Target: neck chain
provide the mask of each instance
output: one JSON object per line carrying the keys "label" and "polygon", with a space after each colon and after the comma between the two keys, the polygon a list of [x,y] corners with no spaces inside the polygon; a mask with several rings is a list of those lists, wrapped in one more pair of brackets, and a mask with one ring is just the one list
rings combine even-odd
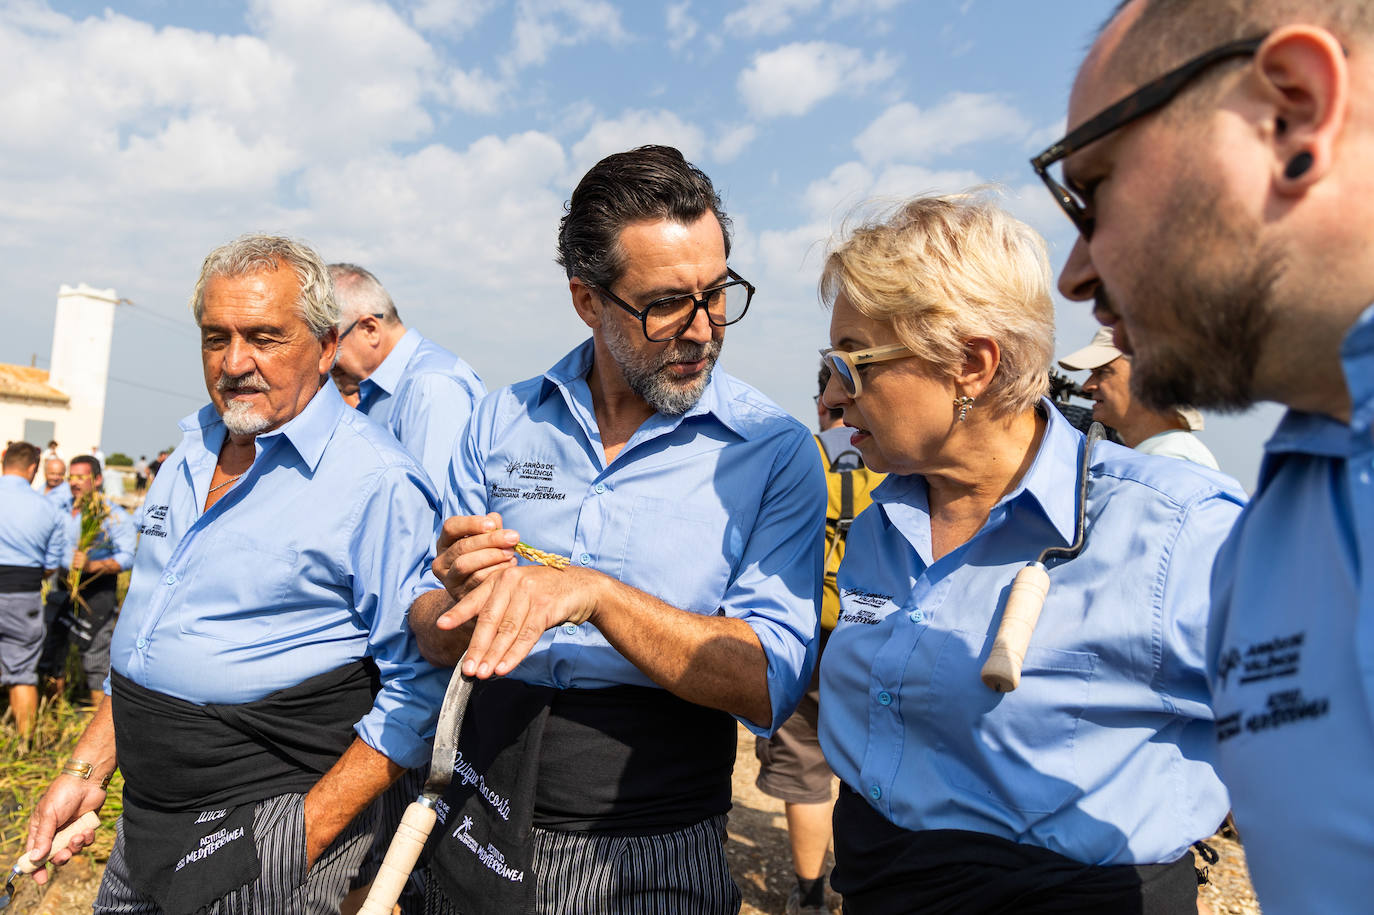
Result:
{"label": "neck chain", "polygon": [[212,487],[208,490],[207,495],[212,494],[218,490],[223,488],[237,481],[244,475],[245,471],[226,480]]}

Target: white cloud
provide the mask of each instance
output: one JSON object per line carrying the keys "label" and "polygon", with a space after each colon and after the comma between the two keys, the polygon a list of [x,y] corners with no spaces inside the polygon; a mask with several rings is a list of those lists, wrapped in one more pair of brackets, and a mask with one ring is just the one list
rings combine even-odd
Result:
{"label": "white cloud", "polygon": [[725,29],[749,36],[776,34],[790,27],[795,17],[815,11],[820,5],[820,0],[748,0],[743,5],[726,16],[724,22]]}
{"label": "white cloud", "polygon": [[798,116],[805,114],[822,101],[842,91],[856,93],[893,75],[897,63],[882,51],[869,58],[857,49],[827,42],[808,42],[791,44],[758,55],[738,79],[738,88],[751,113],[761,117]]}
{"label": "white cloud", "polygon": [[1031,128],[1030,123],[1015,109],[991,95],[957,92],[948,96],[936,106],[925,111],[908,102],[901,102],[888,108],[855,138],[853,145],[866,162],[921,159],[933,155],[945,154],[965,145],[991,139],[1023,139]]}
{"label": "white cloud", "polygon": [[450,76],[448,86],[452,104],[460,110],[476,114],[491,114],[496,112],[506,91],[505,85],[501,81],[486,76],[479,67],[469,71],[455,69]]}
{"label": "white cloud", "polygon": [[832,17],[837,18],[854,15],[872,16],[876,14],[889,12],[908,0],[834,0],[830,10]]}
{"label": "white cloud", "polygon": [[498,0],[418,0],[411,7],[411,21],[419,28],[453,34],[461,34],[471,29],[489,12],[498,5]]}
{"label": "white cloud", "polygon": [[668,34],[668,45],[675,52],[679,51],[696,37],[699,31],[699,23],[689,14],[690,0],[684,0],[684,2],[669,5],[666,9],[665,16],[665,27]]}
{"label": "white cloud", "polygon": [[757,130],[753,125],[745,124],[722,130],[712,144],[712,153],[715,161],[723,163],[729,162],[737,158],[750,143],[756,138]]}
{"label": "white cloud", "polygon": [[599,40],[614,44],[625,41],[628,37],[622,26],[618,9],[604,0],[519,0],[513,34],[513,48],[506,62],[510,71],[543,63],[555,47],[577,45]]}
{"label": "white cloud", "polygon": [[707,149],[705,135],[701,128],[683,120],[675,113],[664,110],[628,110],[616,119],[598,121],[591,126],[584,137],[572,147],[570,184],[575,183],[588,168],[606,155],[647,144],[663,144],[677,147],[689,161],[699,162]]}

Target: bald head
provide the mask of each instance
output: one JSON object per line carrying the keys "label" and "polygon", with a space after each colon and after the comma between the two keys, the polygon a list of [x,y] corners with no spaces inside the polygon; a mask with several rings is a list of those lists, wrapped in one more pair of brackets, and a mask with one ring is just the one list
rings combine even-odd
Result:
{"label": "bald head", "polygon": [[43,470],[46,489],[50,490],[55,488],[61,484],[65,476],[66,470],[65,462],[61,458],[51,457],[44,462]]}

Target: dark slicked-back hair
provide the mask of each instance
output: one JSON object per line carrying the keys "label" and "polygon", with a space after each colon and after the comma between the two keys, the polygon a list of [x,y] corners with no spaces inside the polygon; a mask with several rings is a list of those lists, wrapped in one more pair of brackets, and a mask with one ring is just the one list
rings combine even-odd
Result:
{"label": "dark slicked-back hair", "polygon": [[729,219],[709,178],[673,147],[649,145],[608,156],[591,168],[578,184],[565,208],[566,214],[560,222],[557,262],[565,268],[568,278],[577,277],[596,286],[609,289],[625,271],[624,256],[619,243],[620,232],[629,224],[642,221],[666,219],[687,225],[711,211],[721,227],[727,257],[731,243]]}
{"label": "dark slicked-back hair", "polygon": [[[1128,29],[1113,62],[1113,71],[1141,84],[1210,49],[1229,42],[1260,36],[1285,24],[1308,24],[1324,27],[1347,45],[1374,40],[1374,3],[1369,0],[1144,0],[1142,12]],[[1133,0],[1122,0],[1101,29],[1105,30]]]}
{"label": "dark slicked-back hair", "polygon": [[36,465],[39,461],[41,452],[38,447],[25,441],[12,442],[4,451],[0,464],[4,470],[16,470],[25,471],[28,467]]}

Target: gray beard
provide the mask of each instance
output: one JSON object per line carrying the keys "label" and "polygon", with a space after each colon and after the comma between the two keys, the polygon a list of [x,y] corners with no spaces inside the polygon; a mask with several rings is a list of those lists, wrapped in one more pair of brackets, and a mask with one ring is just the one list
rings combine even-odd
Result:
{"label": "gray beard", "polygon": [[[605,343],[631,390],[659,413],[671,416],[683,415],[699,401],[708,383],[721,349],[721,342],[714,340],[702,344],[673,340],[662,350],[656,353],[638,352],[616,322],[612,320],[603,322]],[[703,360],[707,360],[704,370],[689,382],[675,377],[667,367],[671,362]]]}
{"label": "gray beard", "polygon": [[256,435],[266,430],[270,425],[270,421],[267,417],[253,413],[250,405],[240,402],[230,402],[221,416],[229,433],[236,435]]}

